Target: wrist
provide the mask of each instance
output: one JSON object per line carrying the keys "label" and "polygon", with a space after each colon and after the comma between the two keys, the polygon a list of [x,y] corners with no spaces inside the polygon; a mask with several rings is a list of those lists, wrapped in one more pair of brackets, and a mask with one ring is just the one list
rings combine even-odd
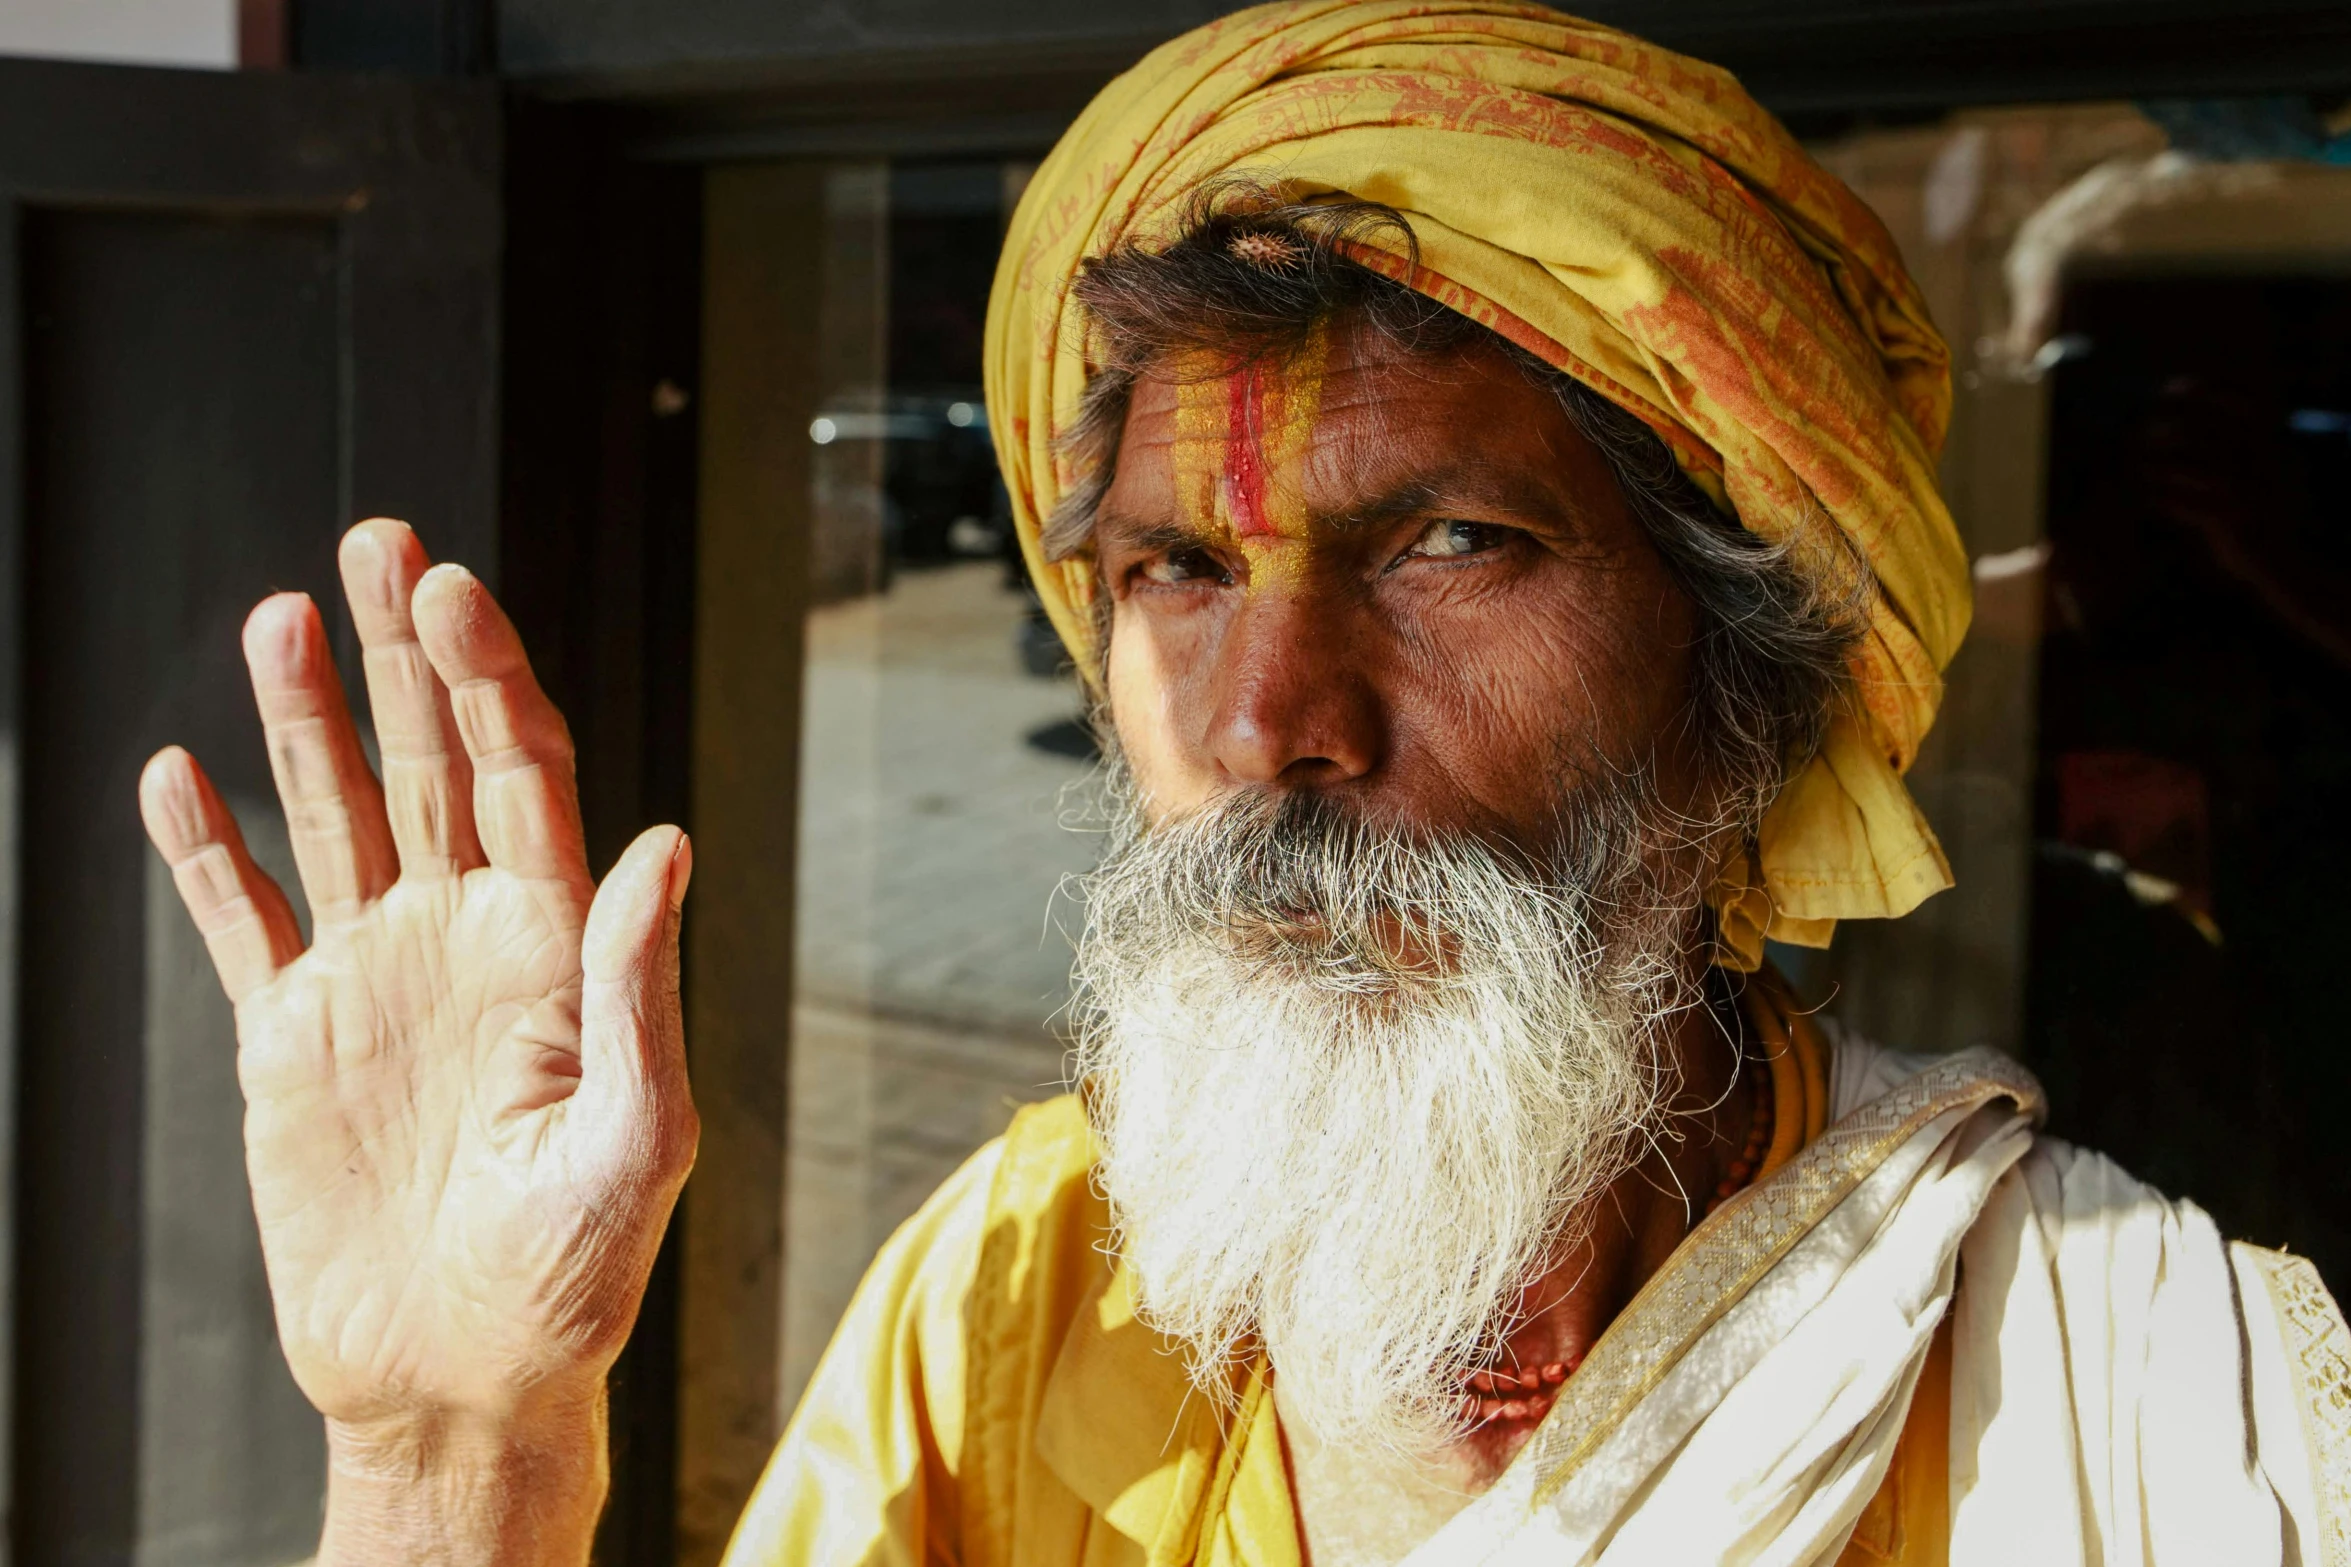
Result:
{"label": "wrist", "polygon": [[396,1561],[422,1567],[579,1567],[585,1563],[608,1483],[606,1394],[600,1383],[589,1394],[543,1401],[526,1411],[497,1416],[444,1412],[415,1413],[366,1422],[327,1421],[329,1493],[317,1567],[353,1567]]}

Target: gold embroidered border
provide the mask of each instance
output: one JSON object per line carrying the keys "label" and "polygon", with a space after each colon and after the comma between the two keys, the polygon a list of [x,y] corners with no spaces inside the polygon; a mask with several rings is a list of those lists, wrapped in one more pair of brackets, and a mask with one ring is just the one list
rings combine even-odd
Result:
{"label": "gold embroidered border", "polygon": [[1929,1068],[1829,1127],[1788,1164],[1706,1217],[1595,1343],[1525,1455],[1540,1473],[1532,1498],[1537,1505],[1549,1499],[1673,1368],[1698,1338],[1883,1161],[1935,1117],[2006,1096],[2028,1113],[2039,1110],[2043,1091],[2024,1067],[1988,1051],[1972,1051]]}
{"label": "gold embroidered border", "polygon": [[2307,1446],[2318,1513],[2319,1551],[2305,1554],[2318,1567],[2351,1567],[2351,1330],[2312,1262],[2302,1257],[2246,1245],[2264,1276],[2293,1378]]}

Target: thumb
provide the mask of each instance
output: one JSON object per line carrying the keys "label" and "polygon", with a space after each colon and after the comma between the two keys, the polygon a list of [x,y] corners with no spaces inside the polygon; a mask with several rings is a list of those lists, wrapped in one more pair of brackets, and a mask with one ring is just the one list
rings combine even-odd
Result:
{"label": "thumb", "polygon": [[659,825],[639,835],[601,884],[591,906],[582,945],[582,1079],[577,1096],[579,1109],[614,1135],[617,1155],[681,1177],[692,1159],[695,1125],[686,1073],[679,991],[678,940],[682,905],[692,868],[691,844],[680,828]]}

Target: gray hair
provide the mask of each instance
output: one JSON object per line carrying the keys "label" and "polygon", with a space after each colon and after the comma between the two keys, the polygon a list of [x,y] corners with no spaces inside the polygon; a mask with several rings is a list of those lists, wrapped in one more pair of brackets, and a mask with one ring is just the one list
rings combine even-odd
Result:
{"label": "gray hair", "polygon": [[1692,699],[1684,719],[1726,790],[1731,815],[1752,833],[1779,790],[1817,753],[1831,718],[1849,688],[1851,655],[1865,628],[1874,581],[1856,546],[1824,518],[1812,532],[1769,541],[1724,517],[1681,469],[1662,440],[1638,419],[1581,383],[1512,347],[1511,352],[1552,388],[1573,425],[1600,450],[1636,518],[1697,611],[1699,633],[1693,650]]}

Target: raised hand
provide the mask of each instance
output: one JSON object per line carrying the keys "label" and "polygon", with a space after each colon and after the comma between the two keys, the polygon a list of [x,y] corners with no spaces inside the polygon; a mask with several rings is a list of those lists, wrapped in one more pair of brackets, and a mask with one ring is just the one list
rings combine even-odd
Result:
{"label": "raised hand", "polygon": [[340,549],[342,576],[362,645],[385,779],[369,771],[314,604],[295,593],[265,599],[246,622],[244,648],[315,931],[306,951],[286,897],[252,859],[219,795],[187,752],[167,748],[144,771],[140,807],[236,1008],[248,1167],[281,1339],[297,1383],[328,1419],[332,1484],[323,1560],[582,1561],[603,1485],[603,1380],[633,1324],[662,1230],[693,1158],[698,1126],[687,1087],[677,993],[676,935],[691,853],[677,828],[647,830],[598,888],[586,867],[567,728],[534,679],[515,631],[478,580],[454,565],[432,567],[407,526],[379,519],[352,528]]}

